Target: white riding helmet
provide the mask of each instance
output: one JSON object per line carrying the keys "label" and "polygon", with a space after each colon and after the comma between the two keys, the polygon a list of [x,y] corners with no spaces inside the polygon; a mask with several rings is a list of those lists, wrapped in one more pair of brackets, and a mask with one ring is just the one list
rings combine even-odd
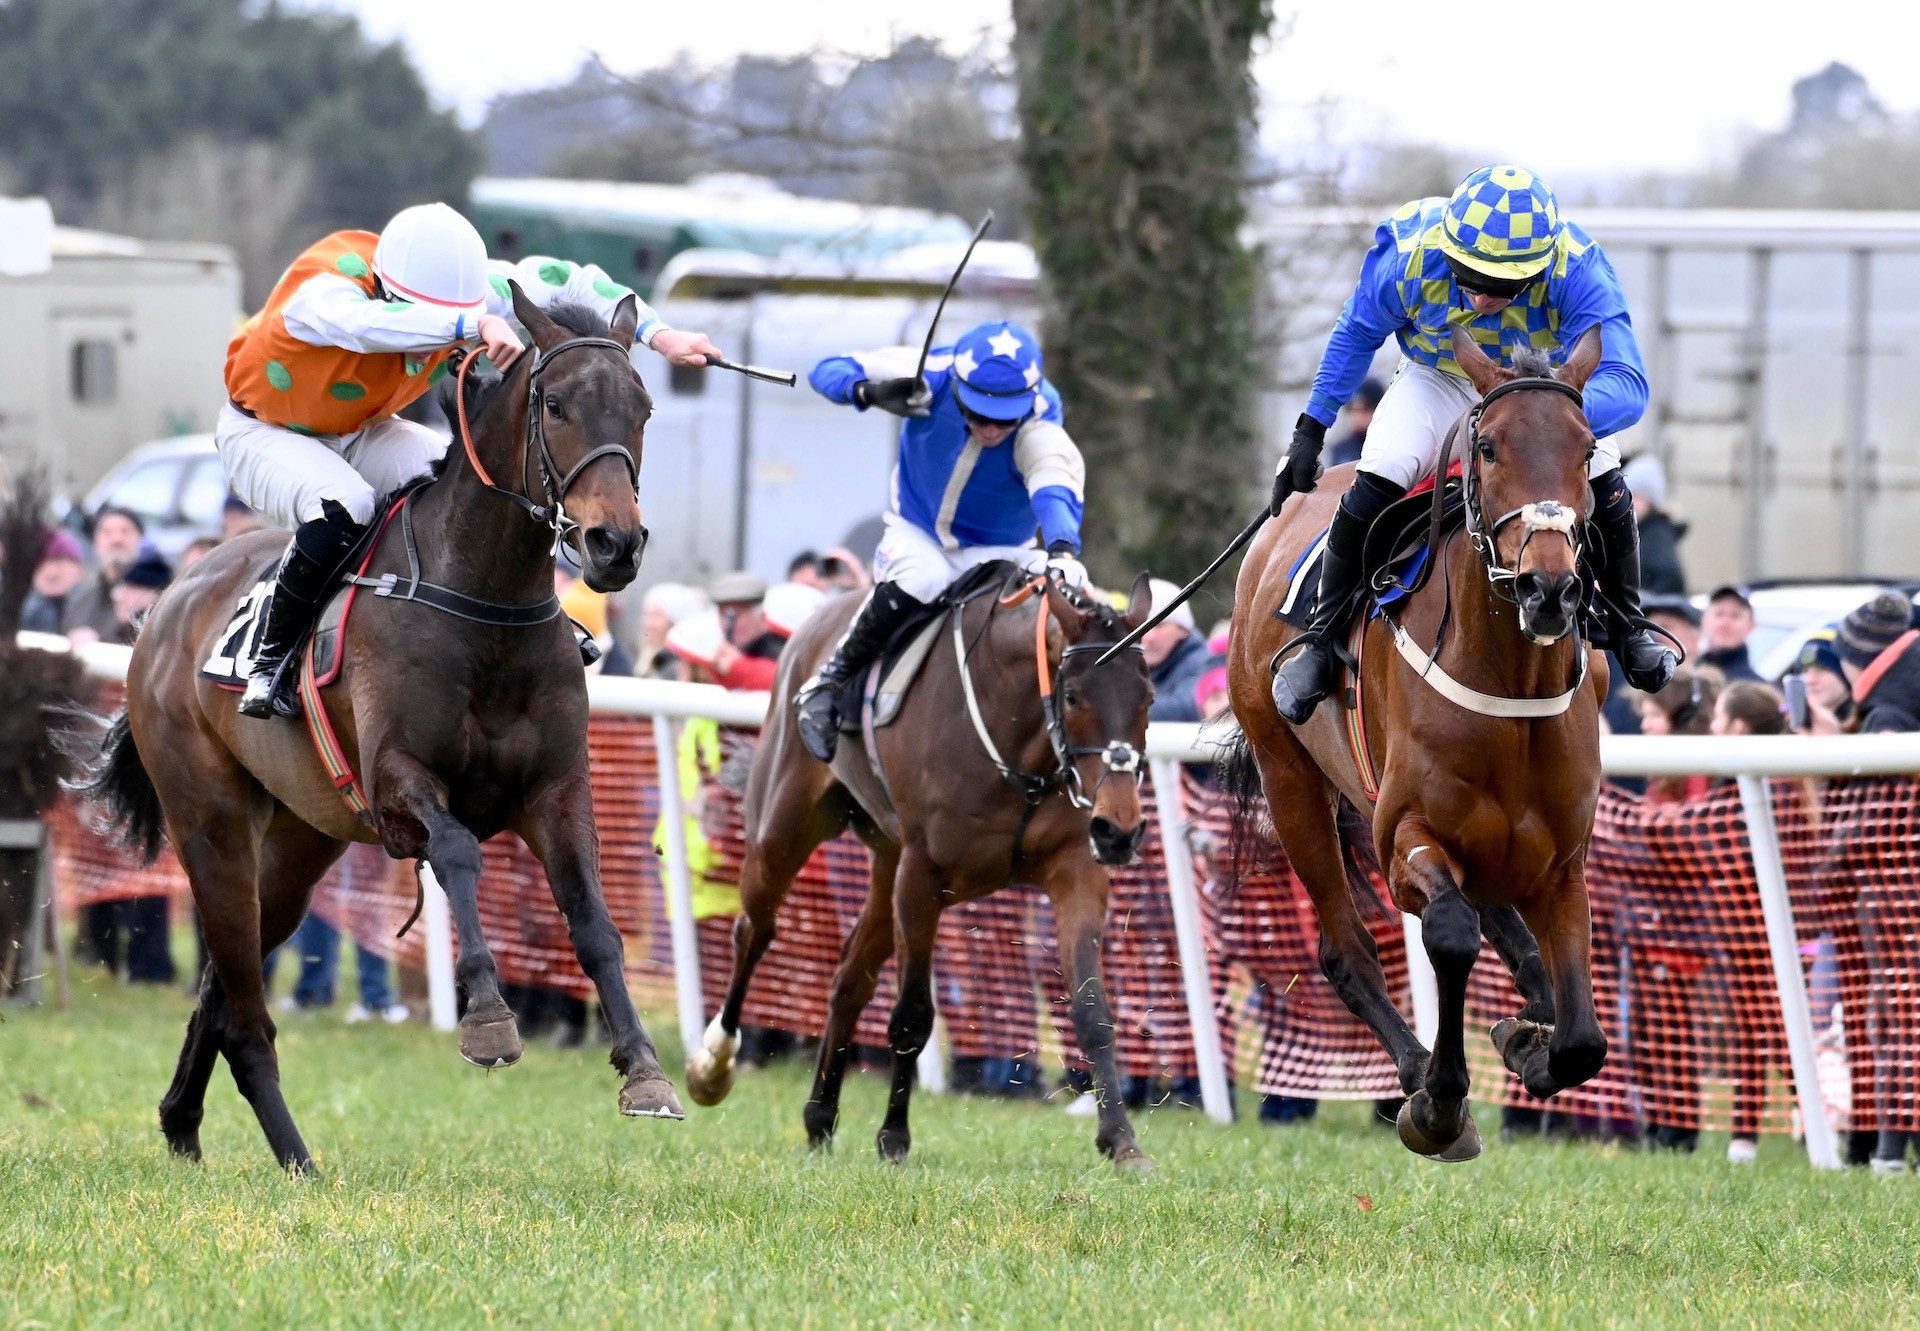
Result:
{"label": "white riding helmet", "polygon": [[374,271],[389,291],[399,298],[463,311],[476,317],[484,312],[488,280],[486,247],[479,233],[463,215],[442,202],[407,207],[394,216],[380,234],[373,260]]}

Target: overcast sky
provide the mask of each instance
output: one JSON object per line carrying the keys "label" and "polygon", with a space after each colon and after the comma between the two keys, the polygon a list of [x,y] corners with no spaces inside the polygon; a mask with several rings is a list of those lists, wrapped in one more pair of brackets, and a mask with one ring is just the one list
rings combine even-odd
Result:
{"label": "overcast sky", "polygon": [[[1730,158],[1742,132],[1781,124],[1792,79],[1838,59],[1859,69],[1886,103],[1902,112],[1920,105],[1920,10],[1879,0],[1824,0],[1801,8],[1679,0],[1610,0],[1605,4],[1388,0],[1312,0],[1275,27],[1280,37],[1257,63],[1268,141],[1284,144],[1329,123],[1337,139],[1402,138],[1436,142],[1474,155],[1523,161],[1549,177],[1688,168]],[[886,48],[892,34],[926,33],[967,48],[985,31],[1003,43],[1010,26],[1008,0],[740,0],[711,5],[669,0],[465,0],[459,4],[396,4],[389,0],[304,0],[309,6],[353,11],[374,36],[406,42],[436,95],[474,122],[494,94],[562,81],[592,52],[620,71],[659,65],[683,52],[707,65],[744,53],[784,54],[819,48],[862,53]],[[1793,23],[1771,21],[1778,11],[1796,15]]]}

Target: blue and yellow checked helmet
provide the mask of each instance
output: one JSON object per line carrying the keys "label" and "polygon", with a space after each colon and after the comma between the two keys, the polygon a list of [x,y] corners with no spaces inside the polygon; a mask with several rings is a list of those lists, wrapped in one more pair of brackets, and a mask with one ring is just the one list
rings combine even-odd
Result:
{"label": "blue and yellow checked helmet", "polygon": [[1449,258],[1479,273],[1504,281],[1524,280],[1536,276],[1549,265],[1562,224],[1554,195],[1542,180],[1524,167],[1503,164],[1484,167],[1468,175],[1454,191],[1444,210],[1442,248]]}

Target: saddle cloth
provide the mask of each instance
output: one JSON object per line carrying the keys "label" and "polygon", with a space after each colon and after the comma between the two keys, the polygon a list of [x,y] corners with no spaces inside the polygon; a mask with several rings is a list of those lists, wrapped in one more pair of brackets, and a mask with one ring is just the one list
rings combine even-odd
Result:
{"label": "saddle cloth", "polygon": [[857,673],[841,691],[839,711],[842,734],[861,734],[865,707],[871,699],[873,729],[885,728],[897,718],[911,686],[948,625],[948,613],[984,595],[999,592],[1024,573],[1009,561],[994,561],[971,569],[897,631],[872,667]]}
{"label": "saddle cloth", "polygon": [[[1393,574],[1386,590],[1370,594],[1370,614],[1375,616],[1406,598],[1405,588],[1418,577],[1431,553],[1428,549],[1433,482],[1429,477],[1387,508],[1374,522],[1365,541],[1364,567],[1370,570],[1385,570]],[[1298,628],[1307,626],[1316,597],[1330,525],[1303,551],[1289,572],[1288,592],[1273,616]],[[1451,477],[1443,495],[1442,536],[1459,526],[1465,518],[1460,483]],[[1384,580],[1378,572],[1372,579],[1376,584]]]}

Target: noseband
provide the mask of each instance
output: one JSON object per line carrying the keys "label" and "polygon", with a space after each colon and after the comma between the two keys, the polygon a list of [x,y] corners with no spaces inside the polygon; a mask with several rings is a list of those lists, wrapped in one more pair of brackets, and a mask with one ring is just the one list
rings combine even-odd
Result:
{"label": "noseband", "polygon": [[559,358],[571,351],[598,348],[612,349],[626,363],[630,349],[609,337],[573,337],[544,352],[537,345],[524,354],[532,356],[528,380],[526,437],[524,442],[522,488],[531,493],[534,462],[538,458],[540,483],[547,502],[539,505],[526,494],[496,484],[477,455],[467,417],[465,378],[476,357],[466,353],[458,367],[455,398],[458,406],[458,428],[471,466],[484,485],[519,504],[536,521],[549,526],[561,541],[578,531],[578,525],[565,515],[564,500],[573,482],[592,464],[604,456],[616,456],[625,465],[636,494],[638,490],[638,465],[624,444],[606,444],[592,450],[563,475],[554,459],[545,433],[541,399],[543,376]]}
{"label": "noseband", "polygon": [[[1550,531],[1566,538],[1577,562],[1580,552],[1577,515],[1572,509],[1554,499],[1534,501],[1515,508],[1490,523],[1485,518],[1480,463],[1492,454],[1492,443],[1480,433],[1480,421],[1486,409],[1503,395],[1524,390],[1554,391],[1584,406],[1583,392],[1571,385],[1547,376],[1529,376],[1510,380],[1494,387],[1478,402],[1465,419],[1465,429],[1473,451],[1463,473],[1464,518],[1468,535],[1495,593],[1511,603],[1519,602],[1515,586],[1525,549],[1536,534]],[[1500,564],[1496,538],[1507,524],[1520,521],[1527,531],[1515,556],[1515,568]],[[1454,433],[1450,431],[1438,464],[1438,476],[1444,480]],[[1436,484],[1436,513],[1439,502]]]}

